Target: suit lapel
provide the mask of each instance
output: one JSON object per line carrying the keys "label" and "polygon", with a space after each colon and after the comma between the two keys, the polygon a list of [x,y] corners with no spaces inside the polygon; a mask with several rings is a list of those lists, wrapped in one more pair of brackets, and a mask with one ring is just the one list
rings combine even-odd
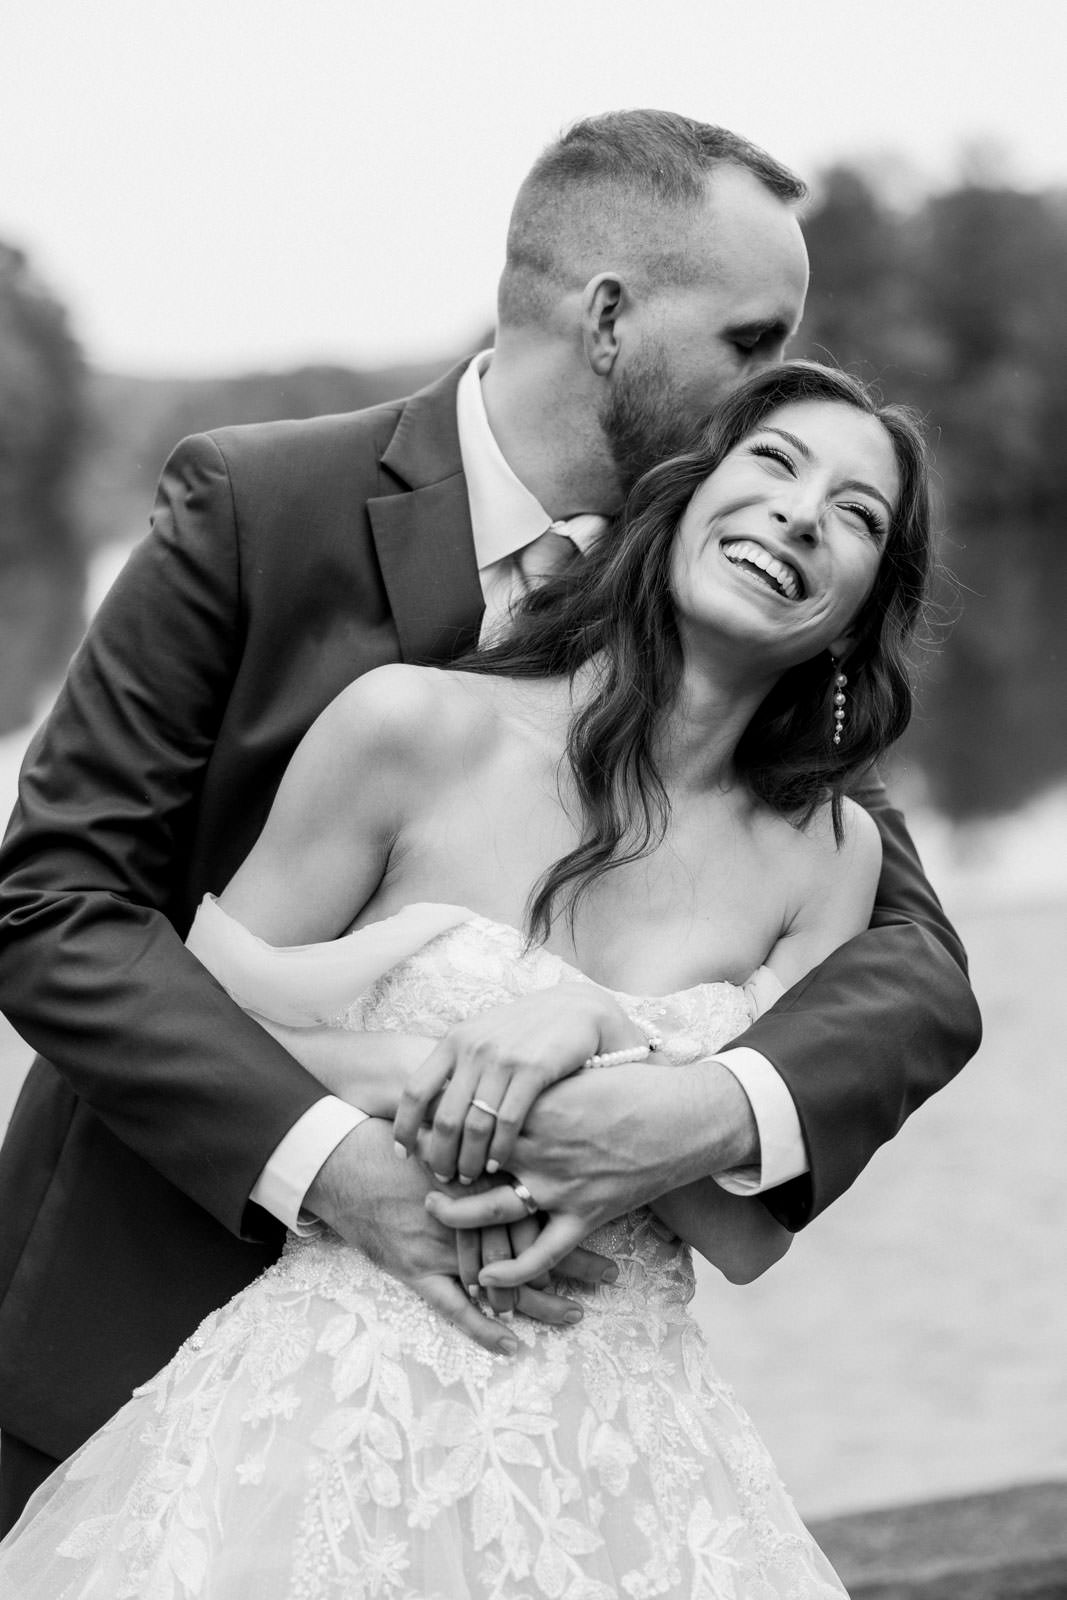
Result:
{"label": "suit lapel", "polygon": [[391,491],[366,502],[377,553],[405,661],[446,662],[475,644],[484,606],[474,552],[467,488],[462,469],[456,418],[456,390],[462,366],[406,402],[395,432],[381,459],[381,468],[397,485]]}

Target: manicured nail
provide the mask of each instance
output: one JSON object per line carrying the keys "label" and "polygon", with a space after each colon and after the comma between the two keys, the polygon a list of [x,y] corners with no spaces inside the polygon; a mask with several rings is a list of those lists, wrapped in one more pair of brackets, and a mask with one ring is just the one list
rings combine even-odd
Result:
{"label": "manicured nail", "polygon": [[480,1286],[476,1283],[473,1283],[466,1286],[469,1298],[472,1300],[476,1300],[479,1295]]}
{"label": "manicured nail", "polygon": [[497,1160],[490,1159],[486,1164],[486,1172],[491,1175],[496,1173],[500,1169],[500,1164]]}
{"label": "manicured nail", "polygon": [[619,1276],[619,1269],[617,1265],[613,1264],[604,1270],[602,1277],[602,1281],[608,1283],[615,1283]]}
{"label": "manicured nail", "polygon": [[402,1160],[407,1159],[409,1153],[405,1146],[398,1141],[394,1141],[394,1151],[397,1157]]}
{"label": "manicured nail", "polygon": [[582,1319],[583,1313],[580,1309],[576,1307],[567,1311],[564,1315],[564,1321],[573,1324],[578,1322]]}
{"label": "manicured nail", "polygon": [[498,1346],[499,1352],[509,1357],[515,1355],[518,1349],[518,1345],[516,1340],[512,1338],[507,1338],[500,1341]]}
{"label": "manicured nail", "polygon": [[510,1322],[514,1320],[515,1312],[511,1309],[497,1311],[496,1315],[499,1320],[506,1322]]}
{"label": "manicured nail", "polygon": [[436,1180],[441,1183],[447,1183],[451,1181],[446,1175],[435,1172],[433,1175]]}
{"label": "manicured nail", "polygon": [[460,1174],[459,1183],[464,1186],[469,1186],[472,1182],[471,1178]]}

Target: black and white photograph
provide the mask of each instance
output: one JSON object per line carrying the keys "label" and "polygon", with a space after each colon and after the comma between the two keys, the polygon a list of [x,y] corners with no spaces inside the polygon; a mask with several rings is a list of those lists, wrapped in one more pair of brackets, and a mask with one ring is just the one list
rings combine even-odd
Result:
{"label": "black and white photograph", "polygon": [[3,0],[0,171],[0,1597],[9,1600],[1052,1600],[1067,1595],[1067,1338],[1063,972],[1067,951],[1067,95],[1067,17],[1057,0],[804,1],[410,0]]}

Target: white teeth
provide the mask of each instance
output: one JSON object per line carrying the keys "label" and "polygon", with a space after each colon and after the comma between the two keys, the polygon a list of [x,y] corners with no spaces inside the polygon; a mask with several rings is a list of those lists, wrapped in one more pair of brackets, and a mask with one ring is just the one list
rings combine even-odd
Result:
{"label": "white teeth", "polygon": [[723,555],[734,564],[747,563],[757,567],[769,577],[777,588],[789,599],[796,600],[802,596],[802,586],[796,571],[790,566],[774,557],[757,544],[749,540],[734,540],[721,545]]}

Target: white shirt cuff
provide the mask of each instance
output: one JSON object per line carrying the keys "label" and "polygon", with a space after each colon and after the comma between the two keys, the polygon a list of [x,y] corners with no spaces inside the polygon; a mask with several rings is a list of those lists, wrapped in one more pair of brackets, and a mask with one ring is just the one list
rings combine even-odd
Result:
{"label": "white shirt cuff", "polygon": [[311,1106],[282,1139],[265,1165],[249,1197],[294,1232],[305,1235],[317,1232],[321,1224],[301,1208],[308,1189],[327,1158],[353,1129],[368,1118],[366,1114],[336,1097],[327,1095]]}
{"label": "white shirt cuff", "polygon": [[757,1127],[761,1156],[760,1165],[737,1168],[714,1176],[724,1190],[739,1195],[757,1194],[808,1172],[809,1165],[798,1113],[790,1092],[775,1067],[759,1052],[749,1047],[739,1046],[711,1057],[734,1075],[749,1099]]}

